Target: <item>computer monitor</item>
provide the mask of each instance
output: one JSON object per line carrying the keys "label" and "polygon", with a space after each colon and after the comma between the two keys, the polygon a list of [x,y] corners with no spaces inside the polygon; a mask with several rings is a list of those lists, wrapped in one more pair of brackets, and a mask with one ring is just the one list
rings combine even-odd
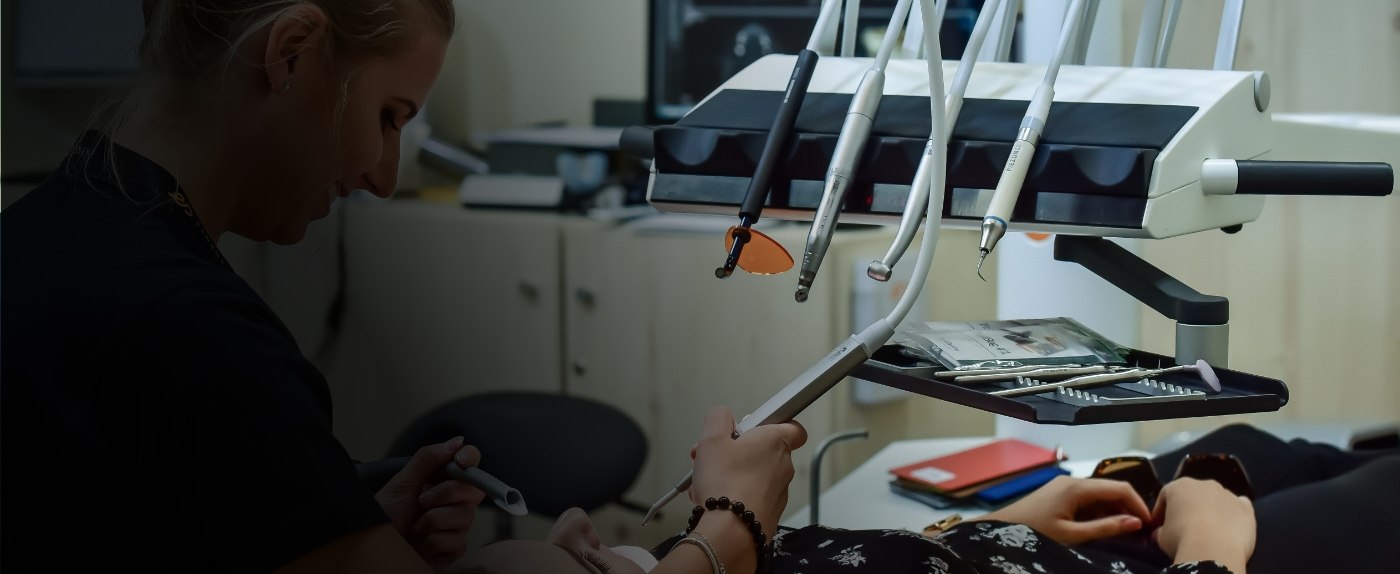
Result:
{"label": "computer monitor", "polygon": [[[805,47],[820,9],[821,0],[650,0],[649,62],[647,94],[647,121],[654,124],[674,122],[727,79],[762,56],[773,53],[795,54]],[[984,0],[950,0],[940,32],[944,58],[959,59]],[[860,7],[855,55],[864,57],[876,51],[897,0],[863,0]]]}
{"label": "computer monitor", "polygon": [[144,24],[141,0],[16,0],[7,3],[7,35],[5,49],[10,53],[9,80],[20,86],[53,87],[87,86],[104,87],[130,80],[139,72],[138,50]]}

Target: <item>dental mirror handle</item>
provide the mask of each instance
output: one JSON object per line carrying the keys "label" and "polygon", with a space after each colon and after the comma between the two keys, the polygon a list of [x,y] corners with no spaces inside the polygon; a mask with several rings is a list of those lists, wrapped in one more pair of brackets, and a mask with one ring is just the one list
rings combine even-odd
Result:
{"label": "dental mirror handle", "polygon": [[[894,329],[887,320],[882,319],[874,323],[859,334],[853,335],[780,390],[750,414],[739,421],[736,426],[736,435],[740,435],[760,425],[786,422],[790,421],[842,380],[852,371],[864,362],[893,335]],[[690,488],[693,477],[693,470],[687,474],[649,509],[643,520],[644,526],[663,507],[682,492]]]}

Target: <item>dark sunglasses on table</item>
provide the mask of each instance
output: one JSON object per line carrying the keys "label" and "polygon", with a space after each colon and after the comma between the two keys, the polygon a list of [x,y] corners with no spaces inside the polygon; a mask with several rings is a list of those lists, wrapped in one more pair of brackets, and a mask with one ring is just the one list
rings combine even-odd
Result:
{"label": "dark sunglasses on table", "polygon": [[[1226,454],[1211,453],[1187,455],[1180,463],[1173,479],[1187,477],[1202,480],[1214,480],[1230,492],[1253,500],[1254,493],[1244,468],[1236,457]],[[1129,483],[1149,507],[1153,505],[1163,485],[1149,459],[1135,456],[1105,458],[1096,467],[1091,477],[1123,481]]]}

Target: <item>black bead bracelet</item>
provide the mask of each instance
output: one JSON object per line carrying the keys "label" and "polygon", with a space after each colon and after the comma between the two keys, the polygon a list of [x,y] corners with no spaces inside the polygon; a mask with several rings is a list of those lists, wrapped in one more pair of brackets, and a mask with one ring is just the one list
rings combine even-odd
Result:
{"label": "black bead bracelet", "polygon": [[686,533],[688,534],[695,529],[706,510],[729,510],[745,524],[754,542],[757,554],[757,561],[761,570],[766,558],[766,538],[761,525],[752,511],[747,510],[743,502],[737,501],[731,502],[728,497],[712,498],[706,499],[703,506],[695,506],[689,519]]}

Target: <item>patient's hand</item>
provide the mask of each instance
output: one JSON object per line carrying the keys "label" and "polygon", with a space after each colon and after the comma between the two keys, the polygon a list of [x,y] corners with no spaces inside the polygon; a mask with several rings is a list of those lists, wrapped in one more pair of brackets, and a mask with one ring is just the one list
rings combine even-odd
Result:
{"label": "patient's hand", "polygon": [[1246,564],[1254,549],[1256,533],[1256,524],[1252,504],[1247,498],[1233,494],[1215,481],[1181,478],[1171,482],[1162,489],[1153,512],[1153,519],[1162,525],[1152,535],[1163,551],[1177,563],[1213,560],[1222,564],[1236,574],[1244,574]]}
{"label": "patient's hand", "polygon": [[1093,540],[1111,537],[1138,531],[1150,518],[1150,512],[1139,495],[1125,482],[1102,479],[1085,479],[1060,476],[1015,503],[978,518],[1024,524],[1065,545],[1074,545]]}
{"label": "patient's hand", "polygon": [[762,525],[767,538],[771,539],[787,501],[788,486],[794,474],[790,453],[805,444],[807,437],[805,429],[796,422],[757,426],[734,440],[735,422],[727,408],[715,407],[706,417],[702,436],[694,451],[694,479],[689,493],[692,501],[699,506],[708,498],[728,497],[731,501],[742,501]]}

